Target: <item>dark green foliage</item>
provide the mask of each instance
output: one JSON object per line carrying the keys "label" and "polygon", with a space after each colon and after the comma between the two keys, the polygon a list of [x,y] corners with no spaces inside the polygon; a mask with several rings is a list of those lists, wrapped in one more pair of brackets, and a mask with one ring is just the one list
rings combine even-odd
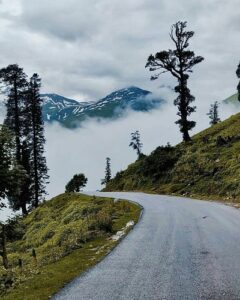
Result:
{"label": "dark green foliage", "polygon": [[[14,135],[15,141],[14,147],[15,147],[16,164],[22,168],[25,172],[29,176],[28,172],[24,165],[23,160],[23,156],[27,153],[24,153],[23,145],[24,135],[24,122],[25,118],[24,109],[24,99],[26,98],[28,85],[27,80],[27,76],[19,66],[14,64],[0,70],[0,79],[5,85],[7,89],[7,102],[6,100],[7,114],[4,123],[11,131]],[[27,211],[26,205],[30,203],[29,193],[25,191],[29,189],[29,181],[26,175],[25,178],[22,182],[22,185],[17,192],[9,198],[10,205],[13,210],[17,210],[22,209],[22,213],[26,215]]]}
{"label": "dark green foliage", "polygon": [[153,151],[150,156],[148,156],[144,159],[143,159],[138,172],[144,176],[149,178],[154,182],[161,179],[161,181],[167,181],[168,177],[167,175],[169,170],[170,172],[171,170],[177,161],[180,155],[180,151],[174,147],[168,145],[166,146],[160,146]]}
{"label": "dark green foliage", "polygon": [[86,178],[84,174],[80,173],[82,174],[77,174],[73,176],[73,177],[67,184],[65,188],[66,189],[66,193],[76,192],[80,192],[81,188],[85,187],[87,183],[88,179]]}
{"label": "dark green foliage", "polygon": [[15,141],[11,150],[15,155],[15,161],[11,173],[12,184],[9,188],[10,193],[8,197],[11,208],[15,211],[21,209],[23,214],[27,214],[27,207],[30,203],[35,208],[45,195],[45,186],[48,178],[47,171],[46,160],[44,156],[44,145],[45,141],[44,134],[44,126],[42,118],[42,100],[39,93],[41,84],[41,80],[37,74],[34,74],[28,83],[27,76],[19,66],[14,64],[0,70],[0,78],[7,89],[7,99],[6,103],[7,109],[7,114],[4,123],[11,131]]}
{"label": "dark green foliage", "polygon": [[[236,71],[236,74],[239,79],[240,79],[240,62]],[[237,87],[238,93],[238,99],[240,102],[240,80]]]}
{"label": "dark green foliage", "polygon": [[138,130],[136,131],[132,133],[131,134],[131,141],[129,145],[131,147],[135,150],[136,150],[136,151],[139,159],[142,153],[141,151],[143,144],[141,143],[140,134]]}
{"label": "dark green foliage", "polygon": [[[10,171],[13,164],[13,152],[14,146],[13,137],[10,132],[6,127],[0,127],[0,198],[4,199],[8,194],[9,190],[10,183],[11,185],[10,178]],[[4,204],[0,202],[0,206],[1,208]]]}
{"label": "dark green foliage", "polygon": [[38,74],[33,74],[29,81],[28,94],[25,100],[25,107],[24,131],[24,135],[26,139],[25,155],[29,157],[25,161],[25,169],[27,169],[31,179],[29,191],[25,191],[31,195],[31,202],[33,207],[38,207],[39,201],[43,200],[46,193],[45,187],[48,179],[47,170],[46,159],[44,155],[44,146],[45,142],[44,131],[44,124],[42,116],[42,104],[43,100],[41,99],[40,94],[41,80]]}
{"label": "dark green foliage", "polygon": [[102,179],[101,184],[107,184],[111,179],[111,160],[108,156],[106,159],[105,177],[106,178]]}
{"label": "dark green foliage", "polygon": [[219,117],[219,111],[218,113],[219,104],[216,100],[213,105],[212,103],[210,107],[209,113],[206,114],[209,116],[210,120],[210,124],[213,125],[219,123],[221,121]]}
{"label": "dark green foliage", "polygon": [[8,127],[14,133],[16,145],[16,159],[19,163],[21,160],[21,140],[23,132],[23,118],[22,114],[23,110],[23,100],[26,94],[27,86],[27,76],[19,66],[14,64],[0,70],[0,79],[6,86],[8,90],[7,92],[8,96],[7,103],[6,101],[7,113],[6,118],[4,122]]}
{"label": "dark green foliage", "polygon": [[[0,129],[0,200],[5,198],[8,197],[9,201],[13,200],[19,197],[21,191],[21,187],[27,176],[25,170],[17,162],[15,158],[15,141],[14,136],[10,130],[6,126],[2,126]],[[4,206],[2,202],[0,201],[0,208]]]}
{"label": "dark green foliage", "polygon": [[180,126],[180,130],[183,135],[183,140],[187,142],[191,140],[189,132],[195,125],[195,121],[189,121],[188,117],[191,113],[195,111],[196,107],[194,106],[190,106],[195,99],[190,93],[188,86],[189,73],[193,72],[192,70],[195,65],[203,61],[203,57],[199,56],[195,56],[195,52],[188,50],[189,44],[189,40],[193,37],[194,33],[193,31],[186,31],[187,22],[180,22],[180,21],[172,26],[170,34],[171,40],[173,41],[175,48],[174,50],[163,51],[159,52],[154,55],[150,55],[147,62],[146,67],[151,71],[155,71],[159,70],[161,71],[150,78],[153,80],[157,79],[162,73],[170,72],[177,80],[178,84],[175,88],[175,92],[180,95],[175,99],[174,104],[178,107],[178,111],[177,115],[181,118],[175,122]]}

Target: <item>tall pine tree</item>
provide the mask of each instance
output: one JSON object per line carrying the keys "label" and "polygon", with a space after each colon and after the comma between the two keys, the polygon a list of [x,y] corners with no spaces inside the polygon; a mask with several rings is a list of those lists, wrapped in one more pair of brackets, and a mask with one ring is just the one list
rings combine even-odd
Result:
{"label": "tall pine tree", "polygon": [[[7,91],[7,99],[6,103],[7,113],[5,118],[4,123],[11,131],[14,135],[15,143],[16,171],[17,175],[17,170],[21,173],[25,166],[23,164],[23,142],[24,138],[23,134],[24,128],[24,121],[25,117],[24,112],[24,99],[26,98],[28,87],[27,76],[24,72],[22,67],[21,69],[17,64],[13,64],[1,69],[0,72],[0,79],[2,83],[6,85]],[[14,195],[8,197],[11,206],[13,210],[17,210],[22,209],[22,214],[27,214],[27,206],[30,202],[30,197],[26,197],[25,191],[27,182],[28,182],[27,177],[30,175],[26,175],[22,183],[22,187],[19,187],[17,191]],[[28,174],[27,170],[25,170],[25,174]]]}
{"label": "tall pine tree", "polygon": [[108,156],[106,159],[105,177],[106,178],[102,179],[101,183],[103,184],[107,184],[111,179],[111,160]]}
{"label": "tall pine tree", "polygon": [[194,31],[186,31],[187,22],[183,22],[179,21],[172,26],[170,34],[170,37],[174,45],[174,49],[159,52],[154,55],[149,56],[146,66],[151,71],[161,71],[150,78],[153,80],[157,79],[162,73],[170,72],[172,76],[176,78],[179,84],[175,88],[175,92],[179,94],[174,103],[178,108],[178,112],[177,114],[180,118],[175,123],[179,125],[183,138],[185,142],[191,141],[189,134],[190,130],[195,127],[196,122],[188,119],[189,115],[195,111],[196,107],[190,105],[195,99],[193,95],[191,95],[188,85],[189,73],[191,73],[194,66],[202,61],[203,57],[194,55],[196,54],[188,48],[190,39],[194,36]]}
{"label": "tall pine tree", "polygon": [[209,113],[206,114],[209,116],[210,120],[210,124],[213,125],[219,123],[221,121],[219,117],[219,113],[218,111],[219,105],[217,101],[215,101],[213,105],[212,103],[210,107]]}
{"label": "tall pine tree", "polygon": [[24,135],[26,138],[26,144],[25,155],[29,155],[29,166],[25,167],[27,168],[29,167],[30,175],[32,179],[30,190],[32,194],[32,207],[38,207],[39,203],[44,197],[46,194],[46,187],[47,181],[49,177],[47,173],[48,169],[46,163],[46,159],[44,155],[44,145],[46,141],[44,135],[44,124],[42,114],[42,104],[43,100],[41,99],[40,94],[41,80],[38,74],[35,73],[30,79],[28,91],[27,96],[25,99],[25,109],[24,130]]}
{"label": "tall pine tree", "polygon": [[15,136],[16,146],[16,160],[21,163],[21,142],[23,131],[23,118],[22,114],[23,108],[23,101],[26,93],[27,87],[27,75],[22,71],[24,70],[17,65],[18,64],[14,64],[0,70],[0,78],[2,82],[6,85],[7,89],[7,103],[6,101],[7,114],[4,123],[13,132]]}

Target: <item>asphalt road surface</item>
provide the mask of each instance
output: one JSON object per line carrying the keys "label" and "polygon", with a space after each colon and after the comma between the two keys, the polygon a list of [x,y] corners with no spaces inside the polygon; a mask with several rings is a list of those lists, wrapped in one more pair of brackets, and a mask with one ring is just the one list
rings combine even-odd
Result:
{"label": "asphalt road surface", "polygon": [[182,300],[207,299],[225,299],[229,300],[240,299],[240,211],[234,208],[217,203],[174,197],[151,195],[140,193],[94,193],[98,195],[133,200],[142,205],[144,209],[141,220],[129,234],[104,260],[84,274],[77,278],[58,293],[53,299],[58,300],[62,299],[67,300],[76,299],[93,300],[136,299],[178,299]]}

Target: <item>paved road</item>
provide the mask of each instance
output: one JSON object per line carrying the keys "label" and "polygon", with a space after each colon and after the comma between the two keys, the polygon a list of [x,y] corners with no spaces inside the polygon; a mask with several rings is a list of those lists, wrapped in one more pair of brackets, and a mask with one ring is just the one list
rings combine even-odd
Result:
{"label": "paved road", "polygon": [[97,194],[133,200],[141,204],[145,209],[141,220],[135,228],[115,249],[111,254],[95,267],[69,284],[53,298],[56,300],[65,299],[103,300],[127,299],[175,299],[183,300],[206,299],[226,300],[240,299],[240,213],[237,209],[216,203],[172,197],[134,193],[97,193]]}

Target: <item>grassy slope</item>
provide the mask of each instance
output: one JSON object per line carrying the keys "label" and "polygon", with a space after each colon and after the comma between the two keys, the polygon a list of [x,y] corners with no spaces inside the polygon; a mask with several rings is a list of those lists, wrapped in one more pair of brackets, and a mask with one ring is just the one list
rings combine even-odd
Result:
{"label": "grassy slope", "polygon": [[[43,204],[39,208],[35,210],[27,217],[21,223],[25,233],[23,238],[8,244],[9,259],[12,268],[8,273],[0,265],[0,280],[3,286],[0,289],[0,298],[5,300],[16,299],[32,300],[35,299],[46,299],[61,288],[65,284],[90,267],[94,265],[106,255],[117,243],[110,238],[115,232],[123,228],[128,221],[132,220],[136,223],[138,220],[140,212],[140,207],[135,204],[124,201],[115,202],[111,199],[101,198],[75,194],[62,194]],[[37,264],[31,256],[31,251],[33,247],[36,251],[37,255]],[[8,289],[6,294],[6,290],[3,285],[9,282],[9,279],[13,281],[13,286]],[[19,257],[23,260],[23,270],[21,271],[17,265]]]}
{"label": "grassy slope", "polygon": [[[130,165],[125,171],[118,173],[116,177],[107,186],[106,190],[133,190],[193,196],[197,197],[228,200],[240,202],[240,114],[236,114],[228,119],[201,132],[193,137],[193,142],[188,145],[182,143],[173,148],[158,148],[149,156],[141,159]],[[225,142],[222,145],[216,142],[219,136],[223,137]]]}

